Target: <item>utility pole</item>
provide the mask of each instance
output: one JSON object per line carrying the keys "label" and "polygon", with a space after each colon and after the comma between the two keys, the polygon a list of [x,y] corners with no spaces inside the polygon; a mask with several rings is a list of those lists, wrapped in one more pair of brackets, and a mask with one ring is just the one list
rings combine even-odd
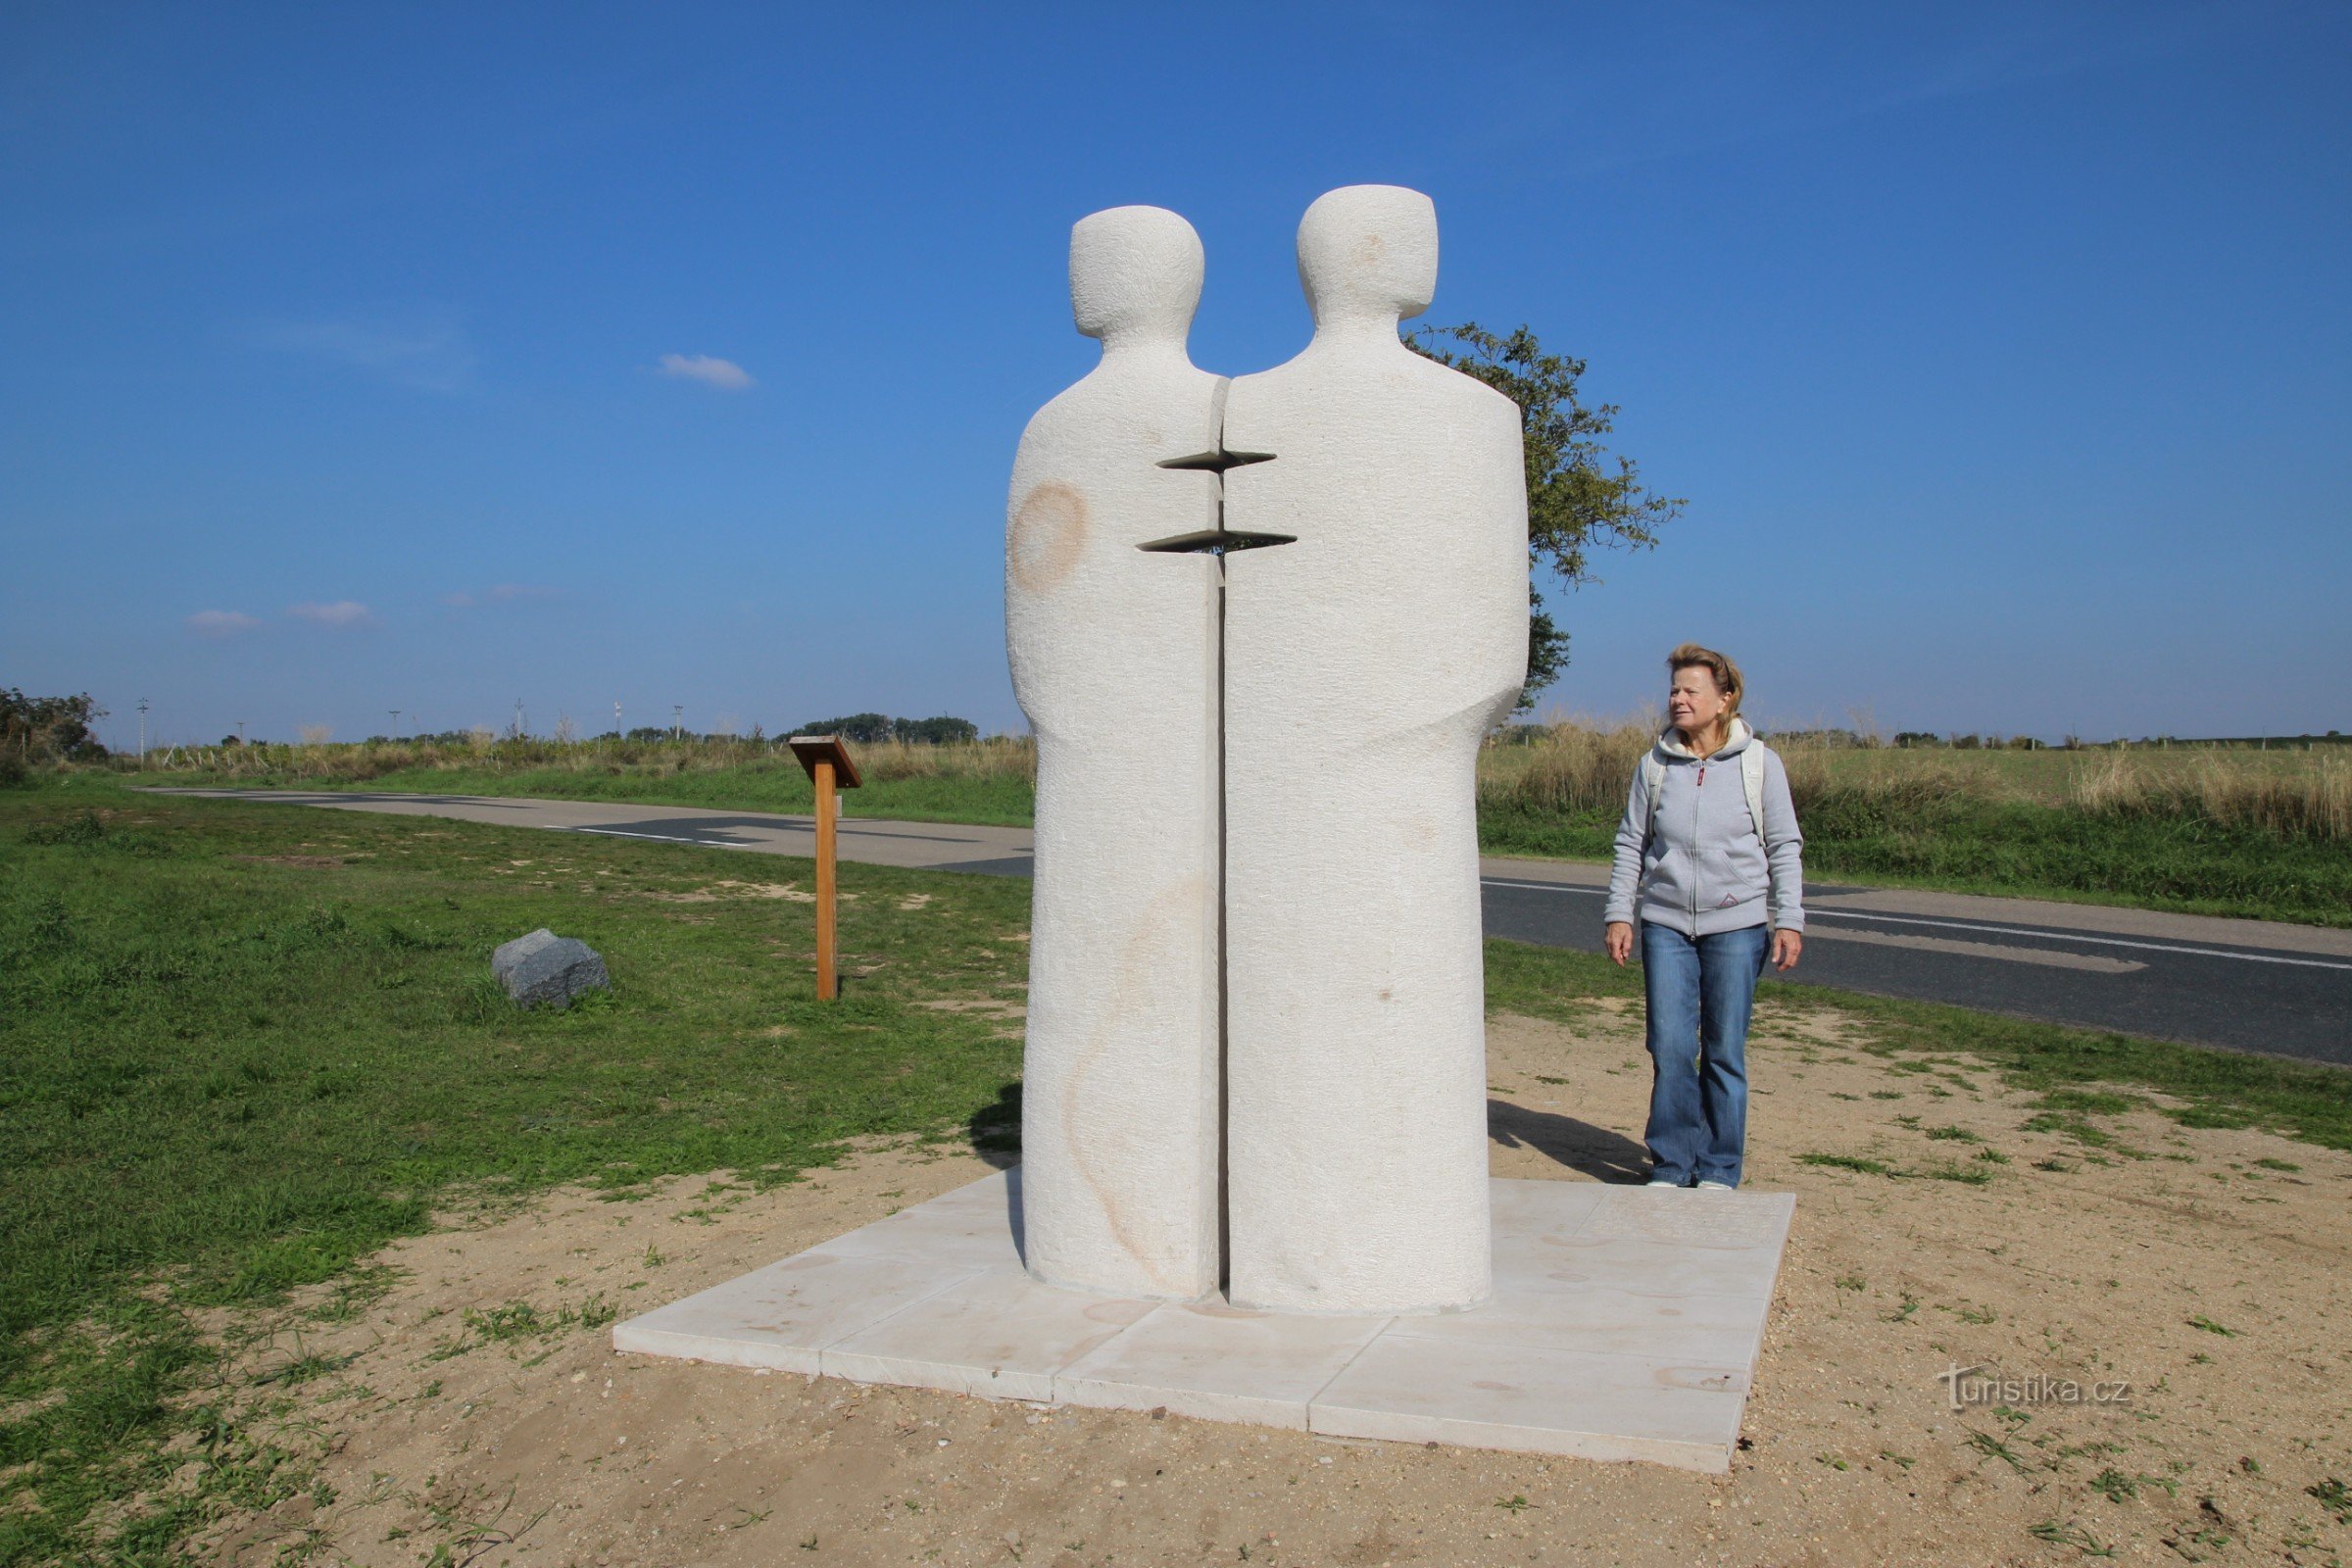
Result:
{"label": "utility pole", "polygon": [[246,739],[247,721],[239,720],[237,725],[239,745],[241,749],[247,744]]}
{"label": "utility pole", "polygon": [[143,768],[146,746],[146,715],[150,708],[149,700],[142,697],[136,706],[139,713],[138,758],[139,766]]}
{"label": "utility pole", "polygon": [[682,740],[682,705],[673,705],[673,742]]}
{"label": "utility pole", "polygon": [[613,707],[613,733],[616,740],[621,738],[622,706],[619,700],[615,700]]}
{"label": "utility pole", "polygon": [[522,700],[518,697],[515,705],[514,733],[516,738],[520,739],[524,733],[525,718]]}
{"label": "utility pole", "polygon": [[399,739],[399,725],[400,710],[394,709],[388,710],[392,723],[392,729],[391,738],[395,740]]}

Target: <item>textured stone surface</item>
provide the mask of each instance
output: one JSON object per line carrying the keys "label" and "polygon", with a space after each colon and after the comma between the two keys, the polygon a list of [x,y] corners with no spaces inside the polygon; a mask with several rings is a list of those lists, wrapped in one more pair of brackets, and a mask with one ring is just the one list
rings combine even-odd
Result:
{"label": "textured stone surface", "polygon": [[[1184,345],[1203,270],[1198,236],[1175,215],[1145,207],[1094,214],[1073,230],[1070,280],[1079,329],[1103,340],[1102,364],[1031,420],[1016,461],[1006,534],[1006,612],[1013,685],[1039,738],[1036,874],[1023,1125],[1030,1272],[1045,1281],[1140,1296],[1197,1299],[1229,1277],[1232,1298],[1251,1307],[1338,1314],[1444,1309],[1482,1300],[1489,1288],[1481,929],[1472,771],[1479,740],[1512,703],[1525,673],[1526,514],[1518,410],[1490,388],[1403,349],[1396,327],[1427,305],[1436,280],[1437,225],[1429,198],[1397,187],[1361,185],[1318,199],[1299,226],[1298,267],[1316,321],[1312,342],[1286,366],[1228,384],[1191,366]],[[1173,540],[1210,541],[1226,554],[1168,553]]]}
{"label": "textured stone surface", "polygon": [[1017,1254],[1018,1172],[987,1178],[788,1259],[615,1327],[617,1349],[974,1394],[1179,1414],[1351,1436],[1639,1459],[1720,1473],[1729,1464],[1793,1204],[1787,1195],[1664,1192],[1557,1181],[1494,1181],[1495,1285],[1491,1300],[1462,1312],[1319,1316],[1101,1295],[1043,1284],[1022,1270]]}
{"label": "textured stone surface", "polygon": [[1216,526],[1217,475],[1158,466],[1215,447],[1219,378],[1191,365],[1184,347],[1204,266],[1198,237],[1179,216],[1151,207],[1097,212],[1074,227],[1069,266],[1076,325],[1104,345],[1100,365],[1032,418],[1016,456],[1007,513],[1005,610],[1013,687],[1038,740],[1035,882],[1023,1106],[1029,1267],[1042,1280],[1132,1295],[1189,1299],[1217,1286],[1218,949],[1217,562],[1209,555],[1144,552],[1139,545]]}
{"label": "textured stone surface", "polygon": [[502,945],[493,952],[492,968],[511,998],[523,1007],[545,1004],[563,1010],[588,990],[610,988],[610,978],[601,956],[578,939],[562,938],[543,928]]}
{"label": "textured stone surface", "polygon": [[1228,557],[1225,572],[1227,1074],[1231,1293],[1238,1302],[1295,1310],[1354,1312],[1436,1308],[1479,1301],[1489,1290],[1482,946],[1472,771],[1481,737],[1513,704],[1524,677],[1527,606],[1526,511],[1519,413],[1505,397],[1400,346],[1396,324],[1426,308],[1437,279],[1437,225],[1429,198],[1397,187],[1359,186],[1320,197],[1299,226],[1298,264],[1316,319],[1312,343],[1287,365],[1231,382],[1222,436],[1228,449],[1276,455],[1226,474],[1225,515],[1231,529],[1296,535],[1297,543]]}

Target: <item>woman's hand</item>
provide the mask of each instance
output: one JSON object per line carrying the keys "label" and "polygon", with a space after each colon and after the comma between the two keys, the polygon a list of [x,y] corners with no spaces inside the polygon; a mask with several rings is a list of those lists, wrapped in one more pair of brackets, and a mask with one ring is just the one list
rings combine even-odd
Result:
{"label": "woman's hand", "polygon": [[1605,929],[1605,950],[1609,957],[1621,967],[1627,963],[1632,954],[1634,938],[1634,929],[1631,923],[1618,921],[1608,923]]}
{"label": "woman's hand", "polygon": [[1776,970],[1785,971],[1794,967],[1800,959],[1803,944],[1802,934],[1792,930],[1778,930],[1773,934],[1771,946],[1771,960]]}

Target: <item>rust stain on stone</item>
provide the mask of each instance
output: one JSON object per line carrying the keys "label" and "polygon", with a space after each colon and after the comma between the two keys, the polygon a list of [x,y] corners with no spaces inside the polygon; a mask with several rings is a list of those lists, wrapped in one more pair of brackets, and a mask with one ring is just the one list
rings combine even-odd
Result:
{"label": "rust stain on stone", "polygon": [[1050,479],[1035,486],[1021,501],[1011,523],[1007,554],[1008,566],[1016,586],[1033,593],[1051,590],[1071,573],[1083,553],[1090,526],[1089,509],[1082,493],[1067,482]]}

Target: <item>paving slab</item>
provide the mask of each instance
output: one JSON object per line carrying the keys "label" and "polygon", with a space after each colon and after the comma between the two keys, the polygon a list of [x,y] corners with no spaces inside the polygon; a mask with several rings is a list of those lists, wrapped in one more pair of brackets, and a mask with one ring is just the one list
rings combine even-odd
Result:
{"label": "paving slab", "polygon": [[823,1348],[863,1331],[896,1310],[978,1277],[981,1268],[903,1257],[855,1257],[819,1250],[804,1252],[615,1327],[615,1349],[813,1374]]}
{"label": "paving slab", "polygon": [[1098,1407],[1146,1410],[1163,1408],[1180,1415],[1302,1430],[1307,1428],[1310,1401],[1395,1320],[1387,1316],[1303,1315],[1251,1310],[1214,1301],[1160,1304],[1127,1330],[1064,1370],[1055,1383],[1056,1396],[1069,1402]]}
{"label": "paving slab", "polygon": [[1729,1467],[1793,1207],[1790,1195],[1667,1191],[1564,1181],[1494,1181],[1494,1288],[1489,1300],[1466,1311],[1396,1316],[1317,1316],[1238,1309],[1221,1299],[1176,1302],[1098,1295],[1041,1284],[1021,1269],[1017,1166],[615,1327],[615,1349],[999,1397],[1144,1410],[1346,1436],[1645,1461],[1719,1473]]}
{"label": "paving slab", "polygon": [[1041,1284],[1016,1267],[989,1270],[895,1311],[869,1329],[830,1345],[820,1352],[820,1372],[859,1382],[937,1388],[968,1395],[1041,1401],[1056,1397],[1055,1375],[1152,1311],[1152,1301],[1094,1295]]}
{"label": "paving slab", "polygon": [[1737,1437],[1748,1380],[1745,1369],[1684,1366],[1650,1357],[1463,1342],[1392,1332],[1379,1338],[1310,1404],[1309,1430],[1327,1435],[1530,1451],[1610,1460],[1647,1460],[1686,1469],[1725,1472]]}

